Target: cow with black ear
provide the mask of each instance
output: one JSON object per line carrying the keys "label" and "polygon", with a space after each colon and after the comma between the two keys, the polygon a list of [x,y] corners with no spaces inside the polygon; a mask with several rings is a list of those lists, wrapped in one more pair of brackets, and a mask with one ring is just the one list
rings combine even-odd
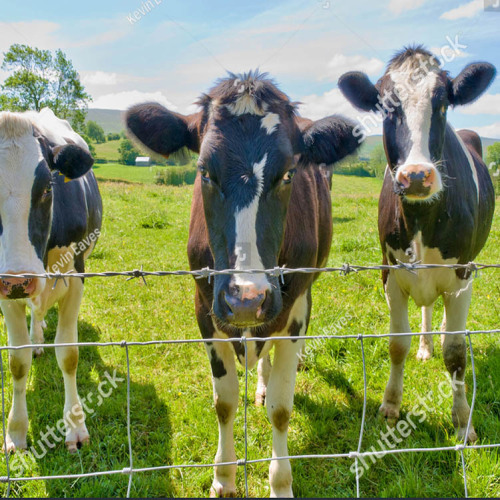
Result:
{"label": "cow with black ear", "polygon": [[[212,268],[245,272],[196,280],[195,309],[202,336],[206,339],[236,337],[260,340],[247,341],[248,367],[258,364],[257,404],[266,404],[273,431],[273,457],[287,456],[287,425],[291,416],[297,363],[311,312],[311,286],[318,274],[286,274],[282,283],[278,276],[253,271],[285,265],[292,268],[325,266],[329,254],[332,232],[329,165],[354,152],[358,145],[353,133],[354,124],[339,116],[331,116],[315,122],[297,116],[294,105],[265,75],[251,73],[226,77],[199,100],[201,111],[185,117],[152,103],[133,106],[126,115],[127,129],[144,145],[156,153],[167,156],[185,147],[200,154],[192,204],[188,253],[191,269]],[[234,462],[233,423],[238,401],[238,381],[234,354],[244,364],[245,353],[242,342],[228,343],[207,342],[206,347],[212,370],[215,406],[219,427],[219,442],[215,462]],[[292,496],[292,476],[289,460],[272,460],[270,467],[271,496]],[[216,466],[211,493],[217,496],[235,496],[236,465]],[[274,336],[294,336],[293,340],[273,341]],[[274,362],[271,368],[269,350],[275,347]]]}
{"label": "cow with black ear", "polygon": [[[12,275],[0,279],[0,304],[7,326],[9,346],[29,345],[31,339],[35,344],[43,343],[44,316],[55,303],[59,303],[59,315],[55,343],[70,343],[78,341],[77,320],[83,289],[83,279],[68,279],[66,283],[44,278],[24,278],[24,274],[63,273],[73,271],[84,272],[84,262],[91,252],[100,233],[102,213],[102,204],[96,181],[91,169],[93,161],[85,141],[73,131],[68,123],[57,118],[50,109],[46,108],[38,113],[0,113],[0,274]],[[66,425],[66,446],[71,453],[89,441],[84,414],[77,392],[76,375],[78,360],[78,347],[56,347],[56,357],[64,378],[65,400],[63,417]],[[9,353],[9,363],[14,385],[12,407],[9,415],[5,447],[8,452],[26,448],[27,444],[28,417],[26,401],[26,383],[32,357],[32,348],[14,350]],[[29,336],[26,321],[26,305],[31,309],[31,325]],[[41,354],[42,350],[37,348],[34,354]]]}
{"label": "cow with black ear", "polygon": [[[495,67],[485,62],[469,64],[453,79],[441,69],[435,57],[422,46],[406,48],[394,56],[381,79],[374,86],[365,74],[351,71],[340,78],[339,87],[349,101],[362,111],[377,111],[383,114],[383,138],[388,164],[379,203],[379,231],[384,263],[419,262],[426,264],[466,264],[475,259],[487,240],[494,212],[495,196],[489,173],[482,159],[481,140],[475,132],[466,130],[456,132],[446,120],[448,106],[465,105],[477,99],[487,88],[495,76]],[[464,331],[472,292],[471,272],[467,269],[423,269],[410,273],[401,269],[382,273],[390,313],[391,333],[410,332],[407,304],[410,295],[422,310],[422,331],[432,331],[432,307],[438,296],[444,297],[445,313],[442,328],[443,332]],[[453,421],[460,438],[465,435],[470,412],[463,384],[466,364],[466,347],[464,335],[444,335],[443,340],[443,355],[446,366],[453,380]],[[402,399],[404,362],[410,347],[411,336],[390,338],[391,373],[380,412],[393,421],[398,418]],[[422,336],[417,357],[426,360],[433,354],[432,336]],[[468,439],[475,440],[477,435],[471,426]]]}

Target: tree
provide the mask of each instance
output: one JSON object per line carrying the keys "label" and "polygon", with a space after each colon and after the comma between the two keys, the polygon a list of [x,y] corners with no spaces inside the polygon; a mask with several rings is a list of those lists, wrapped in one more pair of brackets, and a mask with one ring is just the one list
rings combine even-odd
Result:
{"label": "tree", "polygon": [[371,152],[370,157],[370,167],[374,170],[375,176],[379,178],[383,178],[385,172],[386,164],[387,166],[387,161],[384,148],[382,144],[377,144]]}
{"label": "tree", "polygon": [[111,132],[107,134],[107,141],[110,141],[119,140],[121,137],[119,133],[113,133]]}
{"label": "tree", "polygon": [[126,165],[135,165],[135,159],[140,156],[140,152],[135,148],[132,142],[128,139],[121,140],[118,150],[120,154],[119,162]]}
{"label": "tree", "polygon": [[495,142],[494,144],[490,145],[487,149],[486,163],[490,171],[495,171],[499,169],[500,165],[500,142]]}
{"label": "tree", "polygon": [[1,69],[12,73],[6,79],[1,87],[4,93],[0,102],[0,106],[15,110],[33,110],[38,111],[45,107],[50,107],[58,117],[68,120],[76,131],[82,131],[87,110],[88,103],[91,98],[86,92],[72,63],[61,50],[57,50],[54,55],[48,50],[42,50],[25,45],[13,44],[5,54]]}
{"label": "tree", "polygon": [[103,128],[96,122],[91,120],[87,122],[86,127],[86,133],[90,139],[94,141],[99,144],[105,142],[106,140],[105,134]]}
{"label": "tree", "polygon": [[92,144],[90,138],[86,135],[82,133],[80,135],[87,144],[90,152],[93,157],[96,158],[96,152],[95,148]]}

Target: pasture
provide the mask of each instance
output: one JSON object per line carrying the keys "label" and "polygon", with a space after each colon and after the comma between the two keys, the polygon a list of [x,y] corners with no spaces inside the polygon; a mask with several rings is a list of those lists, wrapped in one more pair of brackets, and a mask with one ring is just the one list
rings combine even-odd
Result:
{"label": "pasture", "polygon": [[[160,346],[130,347],[132,441],[135,467],[213,462],[217,444],[217,422],[213,406],[210,367],[202,344]],[[118,178],[142,183],[100,182],[104,205],[104,224],[101,238],[87,265],[87,271],[128,270],[142,267],[146,270],[188,269],[186,250],[192,186],[176,187],[154,186],[126,168],[122,167],[124,174]],[[305,370],[298,372],[294,409],[289,430],[289,454],[320,454],[348,452],[357,449],[363,399],[363,373],[359,343],[353,339],[307,343]],[[146,282],[116,278],[88,278],[79,321],[80,341],[106,341],[199,338],[193,303],[194,283],[191,277],[149,278]],[[91,436],[90,445],[69,456],[61,441],[42,458],[30,462],[23,475],[30,476],[105,471],[129,466],[126,421],[126,372],[125,349],[118,347],[81,347],[78,375],[80,397],[96,394],[107,373],[123,379],[102,403],[88,403],[87,426]],[[313,309],[309,334],[388,333],[389,317],[379,272],[364,272],[343,277],[336,274],[323,274],[313,287]],[[369,467],[360,480],[361,496],[386,496],[461,497],[464,491],[460,458],[456,451],[387,455]],[[334,237],[328,265],[381,263],[376,217],[379,179],[347,177],[333,177]],[[437,336],[435,357],[423,364],[415,359],[418,341],[414,338],[406,370],[402,417],[420,397],[430,399],[428,417],[397,447],[408,448],[456,445],[451,417],[451,398],[438,401],[438,384],[447,379]],[[498,335],[473,335],[478,390],[473,419],[481,443],[500,443],[500,343]],[[35,445],[43,431],[63,416],[63,382],[52,347],[35,360],[28,381],[29,445]],[[356,496],[355,478],[350,470],[353,460],[308,459],[292,461],[295,496]],[[13,484],[13,496],[50,497],[113,497],[126,495],[127,475],[118,475],[74,480],[31,481]],[[133,478],[132,496],[208,496],[213,474],[212,468],[137,473]],[[375,446],[386,426],[377,416],[389,370],[388,341],[384,339],[365,340],[368,398],[363,451]],[[500,324],[500,291],[498,270],[482,271],[476,281],[468,323],[468,329],[494,329]],[[500,496],[500,465],[498,449],[465,452],[470,496]],[[271,427],[264,408],[254,407],[253,400],[257,379],[255,370],[249,374],[248,436],[248,459],[271,456]],[[250,496],[269,496],[268,463],[247,466]],[[477,262],[500,263],[500,207],[496,210],[493,231]],[[234,425],[237,458],[244,456],[244,377],[240,377],[240,404]],[[46,342],[54,342],[57,312],[52,309],[47,318]],[[10,372],[6,370],[6,408],[10,405],[12,389]],[[420,312],[411,305],[412,329],[420,328]],[[238,495],[244,495],[243,467],[237,469]],[[436,306],[433,328],[439,329],[443,306]],[[98,177],[109,168],[108,177],[114,177],[110,166],[102,165],[95,171]],[[472,374],[469,362],[466,381],[471,399]],[[6,475],[5,462],[1,462],[0,475]],[[3,351],[3,364],[7,367],[7,353]],[[8,342],[3,328],[2,343]]]}

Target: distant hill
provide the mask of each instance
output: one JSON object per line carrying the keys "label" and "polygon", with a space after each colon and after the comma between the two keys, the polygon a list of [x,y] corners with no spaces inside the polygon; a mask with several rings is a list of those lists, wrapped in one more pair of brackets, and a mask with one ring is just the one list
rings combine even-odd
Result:
{"label": "distant hill", "polygon": [[91,120],[97,122],[104,130],[106,134],[111,132],[114,133],[118,133],[124,130],[123,116],[123,111],[118,110],[102,109],[89,109],[87,115],[86,122]]}

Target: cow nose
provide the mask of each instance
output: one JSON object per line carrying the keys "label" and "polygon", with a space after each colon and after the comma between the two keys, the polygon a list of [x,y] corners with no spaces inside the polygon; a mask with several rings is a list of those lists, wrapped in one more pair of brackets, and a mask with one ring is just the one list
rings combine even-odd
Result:
{"label": "cow nose", "polygon": [[406,195],[425,195],[431,190],[436,180],[436,170],[434,167],[424,165],[414,164],[399,168],[396,175],[396,182],[399,188],[403,189]]}
{"label": "cow nose", "polygon": [[10,299],[17,299],[29,297],[31,293],[35,290],[36,284],[35,279],[30,278],[18,277],[20,278],[12,277],[4,278],[0,279],[1,291],[2,295]]}
{"label": "cow nose", "polygon": [[230,288],[229,293],[224,291],[224,299],[230,311],[228,318],[229,322],[239,325],[253,325],[264,322],[266,305],[270,293],[270,289],[259,289],[258,287],[250,285],[244,285],[242,286],[235,286]]}

